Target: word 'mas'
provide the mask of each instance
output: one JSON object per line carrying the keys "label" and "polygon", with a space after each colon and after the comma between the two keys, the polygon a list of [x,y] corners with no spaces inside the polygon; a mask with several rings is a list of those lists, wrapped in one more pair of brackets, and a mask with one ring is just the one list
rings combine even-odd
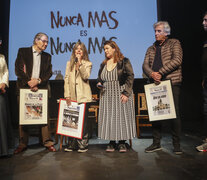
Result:
{"label": "word 'mas'", "polygon": [[[101,15],[99,16],[98,12],[96,10],[95,13],[89,12],[88,15],[87,27],[90,28],[91,28],[93,24],[93,27],[96,27],[97,22],[100,28],[105,23],[109,29],[116,29],[118,26],[118,20],[112,15],[116,14],[116,11],[110,11],[107,15],[105,11],[102,11]],[[84,21],[81,14],[79,12],[77,16],[64,16],[66,17],[61,16],[59,11],[58,10],[55,14],[52,10],[51,12],[51,27],[52,29],[61,27],[72,26],[74,25],[79,26],[85,27],[84,22]]]}

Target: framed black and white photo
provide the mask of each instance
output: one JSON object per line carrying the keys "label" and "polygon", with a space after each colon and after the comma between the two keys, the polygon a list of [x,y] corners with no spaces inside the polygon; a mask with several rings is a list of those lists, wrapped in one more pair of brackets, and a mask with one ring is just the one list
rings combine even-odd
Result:
{"label": "framed black and white photo", "polygon": [[176,114],[173,97],[171,84],[170,80],[165,80],[167,81],[160,81],[162,82],[158,85],[154,84],[155,83],[149,84],[144,86],[145,90],[146,97],[148,110],[149,118],[150,121],[164,120],[168,119],[172,119],[176,118]]}
{"label": "framed black and white photo", "polygon": [[44,89],[39,89],[38,91],[34,92],[33,92],[29,89],[20,89],[20,99],[19,118],[19,124],[22,125],[27,125],[42,124],[46,124],[48,123],[47,119],[48,121],[48,90]]}
{"label": "framed black and white photo", "polygon": [[60,99],[59,104],[58,122],[57,127],[57,134],[68,136],[80,139],[82,139],[83,129],[84,122],[85,110],[86,105],[85,103],[79,104],[76,102],[72,101],[70,106],[68,106],[65,99]]}

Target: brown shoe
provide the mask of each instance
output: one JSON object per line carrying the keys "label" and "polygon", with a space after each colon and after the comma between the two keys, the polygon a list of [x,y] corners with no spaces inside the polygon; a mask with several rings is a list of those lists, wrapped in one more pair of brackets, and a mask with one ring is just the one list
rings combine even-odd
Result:
{"label": "brown shoe", "polygon": [[47,147],[46,147],[49,152],[56,152],[56,150],[54,146],[52,145]]}
{"label": "brown shoe", "polygon": [[14,154],[18,154],[26,150],[27,148],[28,147],[23,147],[19,146],[14,150]]}

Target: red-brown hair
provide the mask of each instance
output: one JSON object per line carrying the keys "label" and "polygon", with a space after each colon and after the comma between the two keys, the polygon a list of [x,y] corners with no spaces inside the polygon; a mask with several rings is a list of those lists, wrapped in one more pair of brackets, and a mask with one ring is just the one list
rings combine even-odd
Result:
{"label": "red-brown hair", "polygon": [[[119,61],[123,60],[124,57],[119,48],[117,44],[113,41],[109,40],[110,41],[105,41],[104,46],[107,45],[108,45],[114,49],[115,49],[114,56],[114,63],[118,62]],[[106,63],[109,58],[106,57],[106,56],[105,54],[106,59],[102,62],[105,64],[106,64]]]}

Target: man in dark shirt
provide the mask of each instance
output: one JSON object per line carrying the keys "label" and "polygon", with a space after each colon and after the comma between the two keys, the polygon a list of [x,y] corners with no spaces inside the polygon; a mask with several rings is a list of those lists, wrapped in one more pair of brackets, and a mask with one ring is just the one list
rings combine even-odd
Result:
{"label": "man in dark shirt", "polygon": [[[182,151],[180,147],[180,140],[181,124],[179,112],[179,101],[180,87],[182,80],[182,73],[181,69],[183,53],[180,43],[177,39],[168,39],[168,35],[170,34],[170,27],[167,21],[160,21],[154,24],[155,36],[156,41],[153,45],[149,47],[146,53],[145,58],[143,65],[143,70],[147,77],[151,79],[155,84],[159,84],[161,80],[171,80],[175,106],[177,118],[170,120],[172,132],[172,139],[174,148],[173,150],[175,154],[182,154]],[[148,153],[156,151],[161,150],[161,143],[160,145],[161,137],[161,130],[162,122],[158,121],[152,123],[153,139],[153,143],[149,147],[145,149],[145,152]]]}
{"label": "man in dark shirt", "polygon": [[[197,150],[202,152],[206,152],[207,150],[207,40],[206,38],[204,44],[203,48],[202,63],[202,73],[203,79],[202,83],[203,89],[204,107],[204,114],[205,128],[206,132],[205,130],[206,139],[205,139],[203,144],[199,146],[196,147]],[[203,27],[205,32],[207,33],[207,12],[205,12],[203,18]]]}

